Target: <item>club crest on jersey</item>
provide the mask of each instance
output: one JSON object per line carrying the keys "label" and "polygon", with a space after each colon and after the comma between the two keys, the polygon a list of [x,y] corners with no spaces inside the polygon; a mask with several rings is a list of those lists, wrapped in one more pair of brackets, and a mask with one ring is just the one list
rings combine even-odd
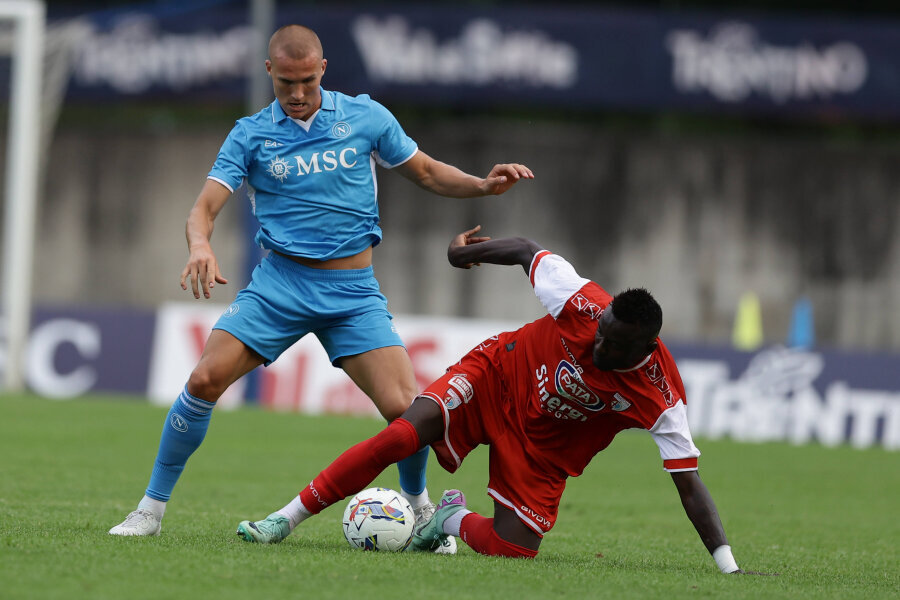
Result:
{"label": "club crest on jersey", "polygon": [[292,167],[287,160],[276,156],[275,158],[270,161],[267,171],[269,174],[280,182],[282,182],[289,176]]}
{"label": "club crest on jersey", "polygon": [[585,408],[592,411],[600,411],[605,407],[605,403],[591,390],[588,387],[581,378],[576,368],[568,362],[563,360],[557,366],[555,377],[555,383],[558,393],[562,396],[570,400],[577,402]]}
{"label": "club crest on jersey", "polygon": [[346,137],[351,133],[351,127],[347,122],[341,121],[332,126],[332,135],[337,138],[341,138]]}
{"label": "club crest on jersey", "polygon": [[623,396],[619,393],[617,391],[614,395],[614,401],[611,406],[612,411],[620,412],[627,409],[631,406],[631,402],[629,401]]}

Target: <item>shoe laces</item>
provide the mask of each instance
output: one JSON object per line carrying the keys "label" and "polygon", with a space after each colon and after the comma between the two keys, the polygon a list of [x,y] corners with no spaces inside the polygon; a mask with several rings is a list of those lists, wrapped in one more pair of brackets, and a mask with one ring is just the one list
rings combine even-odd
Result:
{"label": "shoe laces", "polygon": [[437,510],[435,504],[429,502],[413,510],[414,511],[415,521],[415,525],[418,526],[429,521]]}
{"label": "shoe laces", "polygon": [[156,515],[152,511],[144,509],[137,509],[129,514],[123,524],[125,526],[134,526],[146,519],[151,519],[156,520]]}

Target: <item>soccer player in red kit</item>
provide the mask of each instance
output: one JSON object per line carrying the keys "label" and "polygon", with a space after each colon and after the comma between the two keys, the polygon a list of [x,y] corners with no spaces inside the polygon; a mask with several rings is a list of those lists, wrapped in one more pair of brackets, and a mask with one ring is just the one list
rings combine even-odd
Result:
{"label": "soccer player in red kit", "polygon": [[454,473],[469,452],[482,443],[490,447],[488,493],[496,503],[493,519],[469,511],[459,489],[444,493],[433,519],[416,529],[412,547],[423,551],[435,547],[446,535],[456,535],[481,554],[528,558],[536,557],[543,535],[553,527],[567,478],[580,475],[593,456],[608,446],[618,432],[632,428],[647,429],[659,447],[664,469],[671,474],[687,515],[723,573],[739,572],[710,494],[697,473],[699,453],[689,432],[684,390],[675,362],[659,336],[663,311],[645,289],[630,289],[613,297],[597,284],[580,276],[565,259],[524,238],[491,239],[477,236],[480,226],[455,236],[448,250],[449,263],[462,269],[483,263],[523,266],[548,315],[514,331],[501,333],[482,342],[416,398],[408,410],[379,434],[350,448],[325,469],[285,507],[259,522],[242,521],[237,532],[246,541],[269,543],[281,541],[300,521],[365,488],[384,468],[430,444],[443,468]]}

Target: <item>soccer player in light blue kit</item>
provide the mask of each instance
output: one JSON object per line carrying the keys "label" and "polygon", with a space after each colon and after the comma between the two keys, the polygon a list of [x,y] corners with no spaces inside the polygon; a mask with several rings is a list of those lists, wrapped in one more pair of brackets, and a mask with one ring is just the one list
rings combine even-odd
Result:
{"label": "soccer player in light blue kit", "polygon": [[[230,384],[260,365],[270,363],[305,334],[315,333],[335,366],[342,368],[389,422],[402,415],[418,392],[411,361],[397,334],[372,269],[372,248],[380,242],[375,163],[398,172],[434,194],[459,198],[502,194],[519,180],[533,178],[532,171],[520,164],[496,164],[485,179],[471,175],[422,153],[387,109],[366,95],[351,97],[319,87],[327,65],[318,36],[306,27],[291,24],[276,31],[270,41],[266,68],[273,82],[276,100],[257,114],[239,120],[226,139],[187,220],[186,233],[190,256],[181,276],[182,289],[191,288],[195,298],[210,298],[214,284],[226,284],[210,243],[215,218],[234,191],[246,179],[253,211],[260,225],[255,241],[270,252],[253,271],[251,281],[216,322],[197,365],[167,416],[148,486],[136,509],[108,533],[127,536],[158,535],[169,496],[188,459],[204,439],[214,405]],[[434,510],[425,485],[427,447],[399,464],[401,490],[414,507],[417,519],[429,519]],[[243,537],[265,537],[290,526],[290,509],[283,515],[274,512],[260,527],[238,532]],[[455,552],[455,541],[442,551]]]}

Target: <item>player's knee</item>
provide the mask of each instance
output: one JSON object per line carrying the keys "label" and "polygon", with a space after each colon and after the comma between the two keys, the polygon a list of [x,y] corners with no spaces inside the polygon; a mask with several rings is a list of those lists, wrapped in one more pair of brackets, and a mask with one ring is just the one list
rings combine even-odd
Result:
{"label": "player's knee", "polygon": [[416,395],[417,392],[415,388],[408,388],[404,386],[399,386],[389,392],[383,393],[376,401],[376,405],[384,418],[390,422],[401,416],[408,409]]}
{"label": "player's knee", "polygon": [[209,402],[216,402],[226,389],[222,384],[220,378],[217,378],[212,371],[201,364],[196,367],[192,372],[187,383],[187,390],[191,395]]}

